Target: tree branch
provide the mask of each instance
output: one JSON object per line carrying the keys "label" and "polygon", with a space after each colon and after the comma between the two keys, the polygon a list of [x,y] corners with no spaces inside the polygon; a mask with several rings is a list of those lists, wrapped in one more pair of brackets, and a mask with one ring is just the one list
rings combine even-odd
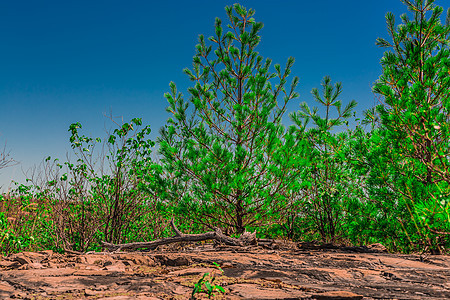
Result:
{"label": "tree branch", "polygon": [[114,244],[106,242],[102,242],[102,246],[106,248],[110,251],[116,252],[125,249],[152,248],[163,245],[179,242],[192,242],[210,240],[214,240],[232,246],[240,246],[257,245],[256,232],[251,233],[246,231],[238,238],[234,238],[224,235],[218,227],[213,231],[200,234],[183,234],[176,226],[172,217],[171,224],[172,228],[176,234],[175,236],[156,240],[148,242],[141,242],[122,244]]}

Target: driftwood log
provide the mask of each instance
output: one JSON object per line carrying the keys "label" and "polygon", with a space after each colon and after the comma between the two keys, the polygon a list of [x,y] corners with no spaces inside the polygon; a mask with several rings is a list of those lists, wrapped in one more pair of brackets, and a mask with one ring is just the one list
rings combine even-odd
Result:
{"label": "driftwood log", "polygon": [[170,223],[175,233],[175,236],[156,240],[148,242],[141,242],[121,244],[114,244],[106,242],[102,242],[102,246],[110,251],[120,251],[126,249],[153,248],[163,245],[179,242],[193,242],[211,240],[215,240],[229,246],[242,246],[257,245],[256,232],[251,233],[246,231],[238,238],[234,238],[227,236],[218,228],[213,231],[200,234],[183,234],[176,226],[173,218]]}

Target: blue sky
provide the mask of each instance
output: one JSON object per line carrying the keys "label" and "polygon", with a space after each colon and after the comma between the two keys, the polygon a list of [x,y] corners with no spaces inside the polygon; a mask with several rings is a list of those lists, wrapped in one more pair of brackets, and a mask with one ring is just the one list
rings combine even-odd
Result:
{"label": "blue sky", "polygon": [[[68,127],[73,122],[82,122],[84,134],[95,137],[105,137],[105,129],[113,126],[104,115],[111,111],[114,116],[123,116],[125,121],[137,116],[152,127],[154,140],[169,115],[165,111],[166,101],[162,94],[169,91],[169,83],[173,80],[184,95],[191,83],[182,72],[183,68],[191,66],[198,34],[212,35],[215,16],[227,20],[224,7],[237,2],[228,0],[156,1],[118,1],[112,0],[46,1],[0,1],[0,146],[6,142],[12,157],[21,163],[16,166],[0,170],[0,186],[7,190],[11,179],[24,182],[24,172],[47,156],[64,160],[70,150]],[[301,97],[291,102],[287,112],[296,110],[303,100],[315,106],[310,90],[319,86],[324,76],[330,75],[333,83],[340,81],[344,87],[341,97],[344,103],[353,99],[358,102],[357,113],[374,105],[375,98],[371,91],[371,86],[381,73],[380,60],[385,50],[374,45],[377,37],[388,38],[385,19],[386,12],[393,12],[399,24],[399,15],[408,11],[399,0],[362,1],[358,0],[319,0],[313,1],[291,0],[270,1],[266,0],[241,0],[240,4],[256,10],[255,20],[265,23],[261,32],[262,40],[258,50],[263,57],[268,57],[284,66],[289,55],[297,58],[291,74],[300,78],[298,89]],[[443,6],[446,2],[437,0],[435,4]]]}

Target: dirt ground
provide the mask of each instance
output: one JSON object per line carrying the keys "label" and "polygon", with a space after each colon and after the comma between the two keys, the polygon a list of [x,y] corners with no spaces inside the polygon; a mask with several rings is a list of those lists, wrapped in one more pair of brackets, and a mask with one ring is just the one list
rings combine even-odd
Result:
{"label": "dirt ground", "polygon": [[[379,243],[368,247],[336,248],[326,249],[303,244],[275,244],[269,249],[256,246],[244,248],[207,245],[184,247],[177,250],[162,249],[145,252],[136,252],[69,254],[59,254],[49,251],[19,253],[0,258],[0,299],[106,299],[113,300],[136,299],[190,299],[194,286],[205,273],[215,274],[213,285],[220,285],[226,292],[215,291],[211,299],[450,299],[450,256],[429,256],[388,254]],[[196,299],[208,299],[208,295],[203,292],[195,294]],[[205,278],[210,281],[210,275]]]}

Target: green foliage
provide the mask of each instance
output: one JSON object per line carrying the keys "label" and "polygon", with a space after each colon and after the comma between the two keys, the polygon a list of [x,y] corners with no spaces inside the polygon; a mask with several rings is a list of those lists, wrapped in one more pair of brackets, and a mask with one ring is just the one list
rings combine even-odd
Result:
{"label": "green foliage", "polygon": [[[364,112],[364,120],[354,119],[355,100],[343,106],[340,96],[342,88],[340,82],[332,86],[330,77],[324,77],[322,96],[316,88],[311,92],[320,106],[312,108],[306,103],[300,104],[300,110],[289,115],[294,124],[286,129],[281,122],[288,103],[296,97],[297,76],[286,86],[295,58],[289,58],[284,68],[260,56],[256,49],[261,39],[259,33],[263,26],[253,19],[254,11],[236,4],[226,8],[228,31],[224,30],[220,18],[215,20],[215,35],[207,39],[200,35],[192,68],[183,70],[193,84],[185,101],[173,82],[165,96],[169,104],[167,110],[171,115],[158,137],[160,161],[151,160],[154,142],[149,139],[150,129],[137,118],[117,126],[105,139],[82,136],[80,122],[70,125],[70,142],[77,159],[61,163],[48,157],[43,164],[41,173],[36,173],[27,180],[31,185],[18,184],[10,194],[0,196],[0,252],[6,253],[44,249],[85,251],[102,249],[101,242],[123,243],[153,240],[171,234],[168,221],[175,216],[181,232],[200,233],[217,226],[226,234],[236,236],[246,230],[256,231],[259,237],[335,243],[367,244],[381,242],[394,252],[427,251],[441,253],[450,247],[450,51],[449,47],[450,9],[444,26],[439,22],[443,9],[434,5],[434,1],[402,0],[415,17],[401,16],[403,23],[395,28],[394,14],[385,14],[392,42],[379,38],[376,45],[389,48],[381,60],[383,72],[372,91],[381,97],[382,104]],[[216,292],[225,292],[221,285],[215,285],[216,275],[205,273],[194,286],[191,297],[204,292],[211,298]],[[348,125],[357,122],[353,129]]]}
{"label": "green foliage", "polygon": [[[77,158],[75,163],[68,161],[61,165],[57,159],[53,160],[49,157],[45,160],[42,173],[36,178],[31,178],[32,186],[19,186],[14,199],[36,199],[53,208],[49,211],[39,210],[53,221],[49,225],[56,248],[80,251],[101,250],[101,241],[118,243],[159,237],[165,230],[164,226],[165,222],[164,216],[157,210],[164,210],[164,206],[158,203],[153,187],[158,184],[160,167],[151,160],[150,155],[154,142],[147,138],[150,132],[149,126],[139,129],[142,124],[141,119],[134,119],[129,123],[120,124],[102,145],[103,152],[98,153],[96,149],[101,140],[80,135],[81,124],[77,123],[72,124],[69,129],[71,133],[70,142]],[[149,228],[146,224],[157,222],[159,224]]]}
{"label": "green foliage", "polygon": [[[450,108],[450,78],[449,73],[450,61],[449,40],[450,24],[442,25],[439,18],[443,9],[434,5],[432,1],[403,1],[414,14],[414,19],[410,20],[406,14],[401,16],[403,23],[396,28],[393,13],[385,14],[392,43],[381,38],[377,39],[377,46],[392,48],[394,52],[387,51],[381,61],[383,73],[372,90],[383,97],[385,103],[376,107],[382,123],[370,137],[367,159],[371,167],[369,181],[371,194],[376,202],[380,203],[380,210],[392,218],[388,223],[397,229],[401,229],[404,235],[400,240],[402,244],[409,244],[410,249],[427,248],[434,252],[439,252],[450,232],[449,178],[449,155],[450,121],[448,117]],[[450,9],[447,13],[447,21],[450,16]]]}
{"label": "green foliage", "polygon": [[[126,242],[129,236],[137,237],[142,230],[136,225],[147,221],[155,205],[156,196],[153,192],[152,186],[157,185],[157,174],[161,168],[152,162],[150,155],[154,142],[147,138],[151,129],[147,126],[138,131],[138,127],[142,125],[142,120],[134,118],[131,122],[119,125],[108,138],[107,143],[103,146],[108,148],[107,153],[102,153],[102,157],[107,159],[97,166],[92,153],[97,143],[101,142],[100,138],[94,139],[79,135],[78,131],[82,126],[78,123],[72,124],[69,130],[72,134],[70,140],[73,148],[76,152],[78,159],[76,164],[66,164],[71,174],[70,187],[68,195],[71,199],[77,199],[76,203],[81,206],[75,210],[82,215],[71,214],[74,222],[82,221],[90,227],[90,237],[84,237],[85,243],[80,249],[85,249],[92,239],[102,240],[115,243]],[[96,222],[93,228],[92,221]]]}
{"label": "green foliage", "polygon": [[[302,172],[300,167],[305,163],[303,149],[295,138],[295,133],[286,131],[281,124],[281,118],[289,101],[297,96],[295,89],[299,78],[294,78],[289,89],[285,87],[294,59],[289,57],[284,71],[276,64],[274,73],[269,71],[271,59],[264,60],[255,50],[260,40],[259,32],[263,26],[252,18],[254,12],[237,4],[226,8],[230,31],[224,33],[221,20],[217,18],[215,24],[215,36],[208,39],[215,47],[207,44],[204,37],[200,35],[193,62],[193,69],[184,71],[195,85],[189,89],[190,97],[188,102],[184,101],[174,83],[170,83],[171,93],[164,94],[169,104],[168,110],[172,115],[160,132],[159,145],[171,192],[168,196],[174,205],[177,214],[183,214],[200,224],[210,227],[217,226],[222,228],[225,233],[242,233],[246,227],[259,224],[284,207],[295,188],[296,179]],[[271,84],[273,78],[278,78],[278,84]],[[283,101],[279,103],[278,98],[283,95]]]}
{"label": "green foliage", "polygon": [[22,185],[11,192],[9,196],[0,195],[0,253],[6,254],[23,251],[33,251],[41,249],[51,249],[57,251],[61,250],[55,246],[55,234],[53,230],[53,221],[49,216],[53,208],[40,197],[30,197],[29,188]]}
{"label": "green foliage", "polygon": [[[109,242],[118,242],[124,239],[124,231],[129,231],[129,223],[141,218],[141,213],[149,209],[142,205],[147,199],[146,193],[141,193],[140,189],[144,186],[148,192],[148,182],[142,181],[143,173],[147,174],[154,170],[149,156],[154,143],[145,137],[151,132],[148,126],[132,134],[135,126],[143,125],[140,119],[133,119],[131,123],[125,123],[118,128],[109,136],[107,144],[109,148],[106,158],[108,159],[110,172],[97,175],[95,167],[92,163],[90,151],[95,146],[93,139],[78,135],[78,128],[82,128],[80,124],[72,124],[69,130],[73,133],[71,137],[72,148],[76,150],[79,158],[77,166],[69,166],[69,170],[72,170],[89,182],[89,190],[86,200],[81,204],[100,203],[105,207],[101,213],[104,221],[102,225],[104,239]],[[85,197],[85,189],[74,189],[75,196]],[[94,142],[101,142],[97,138]]]}
{"label": "green foliage", "polygon": [[[335,243],[338,238],[343,238],[343,228],[347,207],[355,192],[353,186],[356,179],[346,158],[347,146],[351,137],[349,133],[344,132],[338,133],[332,133],[341,125],[349,123],[347,121],[351,116],[356,103],[353,99],[343,110],[341,100],[337,99],[341,93],[341,83],[337,83],[334,87],[330,84],[331,80],[327,75],[323,81],[323,99],[316,88],[311,91],[315,100],[325,108],[325,116],[321,117],[318,112],[320,108],[314,107],[312,111],[305,102],[300,104],[300,111],[290,114],[291,119],[297,127],[299,131],[304,132],[304,136],[308,141],[309,157],[310,163],[307,167],[308,186],[304,191],[305,197],[301,206],[304,222],[313,226],[320,235],[322,241],[329,243]],[[308,124],[311,119],[314,126],[306,130]],[[336,117],[332,117],[334,107]]]}
{"label": "green foliage", "polygon": [[[191,296],[191,299],[196,299],[195,295],[199,293],[205,292],[208,296],[209,300],[213,296],[215,291],[225,293],[225,290],[219,285],[215,285],[214,283],[216,279],[216,274],[205,273],[194,286]],[[213,263],[222,273],[223,275],[223,271],[217,263]]]}

